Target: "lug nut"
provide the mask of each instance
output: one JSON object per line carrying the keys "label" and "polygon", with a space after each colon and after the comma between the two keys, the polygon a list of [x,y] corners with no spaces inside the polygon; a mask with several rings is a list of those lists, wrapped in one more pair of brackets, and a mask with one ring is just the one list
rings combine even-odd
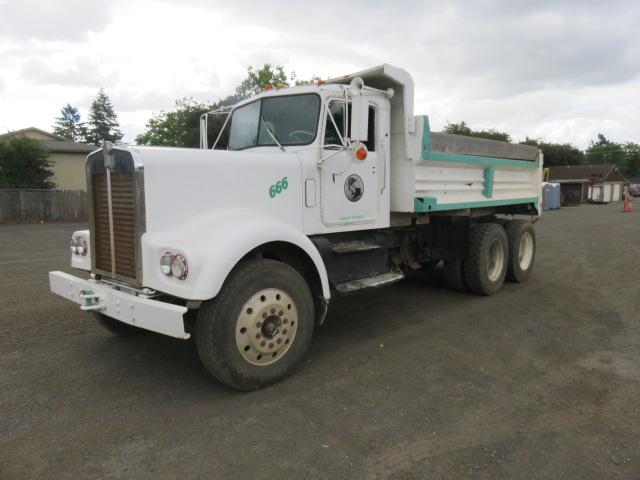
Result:
{"label": "lug nut", "polygon": [[268,313],[264,312],[263,311],[262,318],[267,318],[267,314]]}
{"label": "lug nut", "polygon": [[270,343],[269,346],[270,349],[272,349],[274,345],[273,343]]}
{"label": "lug nut", "polygon": [[257,333],[256,336],[257,339],[260,339],[261,338],[261,334],[259,333]]}
{"label": "lug nut", "polygon": [[256,326],[258,327],[256,328],[260,328],[262,325],[262,323],[261,322],[257,322]]}
{"label": "lug nut", "polygon": [[282,316],[284,312],[281,310],[278,312],[279,317],[280,316]]}
{"label": "lug nut", "polygon": [[287,324],[288,323],[288,319],[286,318],[284,319],[283,320],[283,324]]}
{"label": "lug nut", "polygon": [[278,338],[277,341],[278,344],[281,344],[282,343],[282,339],[280,338]]}
{"label": "lug nut", "polygon": [[276,310],[273,308],[271,310],[271,314],[274,314]]}
{"label": "lug nut", "polygon": [[261,343],[261,347],[262,345],[264,347],[266,344],[265,340],[264,342],[263,340]]}
{"label": "lug nut", "polygon": [[282,335],[286,335],[287,333],[287,329],[284,329],[282,333],[284,334]]}

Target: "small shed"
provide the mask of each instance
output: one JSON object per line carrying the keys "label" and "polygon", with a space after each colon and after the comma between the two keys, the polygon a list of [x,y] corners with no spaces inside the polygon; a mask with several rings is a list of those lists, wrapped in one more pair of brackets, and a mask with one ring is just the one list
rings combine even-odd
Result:
{"label": "small shed", "polygon": [[586,202],[603,203],[622,200],[628,192],[630,184],[614,164],[603,164],[601,165],[575,165],[550,167],[548,181],[560,183],[561,187],[561,206],[571,206]]}

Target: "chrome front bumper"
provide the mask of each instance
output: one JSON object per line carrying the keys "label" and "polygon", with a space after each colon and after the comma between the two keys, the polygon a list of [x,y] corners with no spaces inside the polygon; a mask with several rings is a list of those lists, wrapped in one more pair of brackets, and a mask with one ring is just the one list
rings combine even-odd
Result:
{"label": "chrome front bumper", "polygon": [[141,328],[185,340],[191,336],[184,329],[183,315],[187,312],[187,308],[127,293],[99,281],[82,279],[59,271],[49,272],[50,288],[52,292],[80,305],[82,310],[93,310],[125,323]]}

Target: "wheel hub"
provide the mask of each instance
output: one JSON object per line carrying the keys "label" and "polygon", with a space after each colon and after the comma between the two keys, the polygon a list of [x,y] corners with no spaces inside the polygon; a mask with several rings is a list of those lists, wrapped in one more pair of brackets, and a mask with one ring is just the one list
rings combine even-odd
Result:
{"label": "wheel hub", "polygon": [[271,339],[275,337],[279,332],[280,328],[282,324],[282,318],[276,315],[272,315],[266,318],[261,328],[262,336],[266,338]]}
{"label": "wheel hub", "polygon": [[520,241],[518,258],[520,267],[524,272],[530,267],[533,260],[534,244],[533,238],[529,232],[525,232],[522,236]]}
{"label": "wheel hub", "polygon": [[494,282],[498,280],[502,272],[504,263],[504,253],[502,244],[499,240],[495,240],[490,244],[489,250],[486,261],[487,263],[486,270],[487,268],[487,275],[490,281]]}
{"label": "wheel hub", "polygon": [[277,361],[286,354],[294,339],[297,331],[298,315],[296,306],[291,296],[281,289],[265,289],[254,294],[243,306],[237,318],[235,335],[238,350],[245,360],[255,365],[267,365]]}

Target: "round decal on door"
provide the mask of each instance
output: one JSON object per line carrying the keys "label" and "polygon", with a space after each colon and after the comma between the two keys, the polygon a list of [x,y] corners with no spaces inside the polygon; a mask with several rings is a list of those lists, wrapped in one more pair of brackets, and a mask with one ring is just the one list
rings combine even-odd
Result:
{"label": "round decal on door", "polygon": [[361,177],[355,174],[352,174],[346,179],[344,187],[344,192],[347,199],[353,202],[357,202],[362,197],[364,190],[364,186]]}

